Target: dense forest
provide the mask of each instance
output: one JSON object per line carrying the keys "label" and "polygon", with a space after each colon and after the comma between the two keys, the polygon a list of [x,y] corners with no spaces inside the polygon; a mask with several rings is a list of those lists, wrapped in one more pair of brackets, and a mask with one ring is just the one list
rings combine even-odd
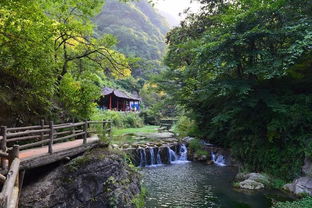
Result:
{"label": "dense forest", "polygon": [[160,78],[161,88],[171,95],[178,103],[186,108],[189,116],[194,120],[196,127],[189,131],[192,135],[206,139],[213,143],[231,148],[235,157],[244,164],[245,169],[255,171],[262,171],[289,180],[301,174],[301,169],[305,155],[311,155],[312,85],[311,79],[312,57],[311,51],[312,43],[312,3],[308,0],[278,0],[266,1],[250,0],[228,1],[218,0],[208,1],[202,0],[203,6],[200,13],[191,15],[179,27],[172,30],[167,36],[167,41],[169,48],[165,61],[169,68]]}
{"label": "dense forest", "polygon": [[101,89],[104,85],[139,92],[151,73],[161,70],[161,60],[165,51],[164,38],[169,29],[165,20],[155,10],[150,4],[145,1],[128,3],[110,0],[103,5],[103,1],[40,1],[27,4],[23,1],[3,2],[1,8],[0,30],[1,56],[0,119],[2,124],[13,125],[20,125],[37,122],[42,118],[60,120],[85,119],[89,118],[96,106],[95,102],[100,95]]}

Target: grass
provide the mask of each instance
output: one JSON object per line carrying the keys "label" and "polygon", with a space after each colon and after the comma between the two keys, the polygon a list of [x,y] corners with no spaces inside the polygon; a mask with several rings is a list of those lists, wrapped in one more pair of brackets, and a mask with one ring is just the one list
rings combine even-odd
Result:
{"label": "grass", "polygon": [[128,134],[145,133],[157,133],[157,130],[158,126],[145,126],[141,128],[134,128],[118,129],[114,129],[112,133],[113,133],[113,136],[120,136]]}
{"label": "grass", "polygon": [[113,138],[112,143],[115,144],[120,145],[124,144],[143,143],[149,142],[153,140],[153,139],[146,138],[143,136],[144,137],[139,137],[135,134],[144,133],[142,134],[157,133],[158,131],[158,126],[145,126],[141,128],[135,128],[117,129],[113,129],[112,136],[113,134]]}

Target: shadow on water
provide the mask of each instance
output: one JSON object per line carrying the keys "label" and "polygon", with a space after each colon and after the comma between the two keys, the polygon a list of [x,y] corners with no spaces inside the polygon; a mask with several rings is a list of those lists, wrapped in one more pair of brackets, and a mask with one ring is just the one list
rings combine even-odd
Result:
{"label": "shadow on water", "polygon": [[161,167],[153,168],[146,168],[142,169],[144,184],[149,192],[146,202],[146,207],[151,208],[165,207],[184,208],[196,207],[197,208],[269,208],[271,205],[271,199],[267,198],[265,194],[274,194],[267,191],[251,192],[239,192],[232,187],[232,182],[237,170],[231,167],[226,167],[210,166],[194,162],[189,163],[170,165],[165,165]]}

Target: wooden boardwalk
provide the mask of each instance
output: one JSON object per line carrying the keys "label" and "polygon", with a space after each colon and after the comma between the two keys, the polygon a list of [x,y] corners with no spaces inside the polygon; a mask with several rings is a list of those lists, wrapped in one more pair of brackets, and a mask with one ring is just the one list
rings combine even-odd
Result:
{"label": "wooden boardwalk", "polygon": [[111,137],[111,122],[107,121],[88,121],[77,123],[72,123],[60,124],[54,125],[52,121],[46,126],[42,120],[41,125],[35,126],[9,128],[5,127],[1,127],[0,140],[0,157],[1,161],[0,168],[0,184],[2,184],[2,189],[0,193],[0,208],[18,208],[18,198],[23,182],[23,178],[26,170],[46,165],[78,155],[90,149],[98,144],[100,140],[97,135],[99,134],[110,139]]}

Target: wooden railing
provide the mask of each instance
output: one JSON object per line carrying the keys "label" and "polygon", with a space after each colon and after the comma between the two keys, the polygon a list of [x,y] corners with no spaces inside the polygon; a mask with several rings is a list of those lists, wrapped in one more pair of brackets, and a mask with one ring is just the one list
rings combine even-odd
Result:
{"label": "wooden railing", "polygon": [[18,198],[20,190],[19,175],[19,168],[20,164],[19,153],[19,147],[16,145],[9,149],[8,153],[3,153],[1,150],[1,157],[7,159],[9,162],[8,167],[9,165],[9,168],[5,176],[2,174],[0,174],[1,181],[2,185],[3,183],[2,190],[0,193],[0,207],[3,208],[17,208],[18,204]]}
{"label": "wooden railing", "polygon": [[[78,139],[83,139],[83,144],[86,144],[88,136],[93,133],[101,134],[111,140],[112,124],[110,121],[87,121],[76,123],[71,123],[55,124],[51,121],[46,125],[43,119],[38,126],[33,126],[6,128],[6,126],[1,126],[0,137],[0,157],[1,161],[0,176],[0,187],[2,183],[2,190],[0,193],[0,208],[16,208],[18,204],[18,197],[22,179],[20,183],[19,171],[20,167],[19,151],[36,147],[44,146],[48,146],[48,153],[53,154],[53,144]],[[99,132],[96,127],[101,127],[103,132]]]}

